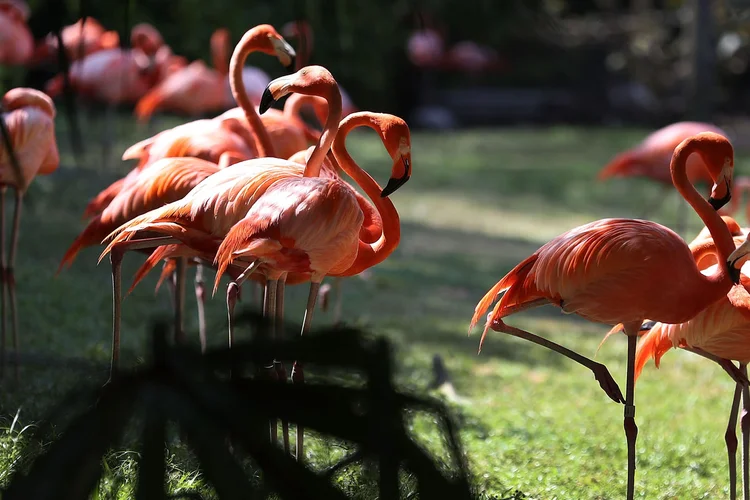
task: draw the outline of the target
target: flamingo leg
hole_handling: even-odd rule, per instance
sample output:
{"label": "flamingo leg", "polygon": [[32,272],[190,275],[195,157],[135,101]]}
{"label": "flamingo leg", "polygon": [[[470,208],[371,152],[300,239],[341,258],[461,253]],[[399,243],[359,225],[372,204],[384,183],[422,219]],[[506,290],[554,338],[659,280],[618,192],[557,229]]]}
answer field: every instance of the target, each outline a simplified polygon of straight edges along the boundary
{"label": "flamingo leg", "polygon": [[205,313],[205,291],[203,275],[203,266],[199,260],[196,267],[195,280],[195,293],[198,311],[199,335],[201,350],[202,354],[205,352],[207,343],[206,338]]}
{"label": "flamingo leg", "polygon": [[159,237],[155,238],[149,238],[124,242],[114,245],[110,252],[110,260],[112,268],[113,298],[113,322],[112,345],[112,352],[109,383],[114,380],[119,364],[119,355],[121,324],[122,285],[121,266],[122,260],[125,252],[129,250],[152,248],[173,243],[182,243],[178,240],[171,237]]}
{"label": "flamingo leg", "polygon": [[[553,342],[524,330],[508,325],[500,319],[496,319],[491,326],[493,330],[527,340],[556,352],[590,369],[594,375],[595,379],[599,382],[600,386],[611,399],[618,403],[626,403],[620,389],[616,382],[609,372],[605,365],[594,361],[578,353]],[[508,315],[547,303],[546,299],[539,299],[534,301],[516,306],[508,309]]]}
{"label": "flamingo leg", "polygon": [[[744,385],[742,390],[743,406],[742,415],[740,419],[740,425],[743,441],[742,445],[743,473],[743,498],[746,500],[750,499],[750,458],[749,454],[750,450],[750,390],[748,385]],[[740,363],[740,370],[747,376],[747,363]]]}
{"label": "flamingo leg", "polygon": [[[306,309],[303,321],[301,335],[308,334],[311,327],[312,317],[321,283],[319,282],[311,282]],[[296,435],[296,450],[295,454],[297,462],[302,462],[304,458],[304,430],[302,426],[298,424]],[[293,383],[298,384],[304,383],[304,376],[302,362],[295,361],[292,368],[291,378]]]}
{"label": "flamingo leg", "polygon": [[[282,276],[278,281],[276,296],[276,326],[274,334],[277,341],[283,339],[284,333],[284,297],[286,276]],[[282,436],[284,451],[288,454],[290,449],[289,434],[289,422],[285,418],[282,422]],[[282,383],[286,382],[287,373],[283,364],[280,360],[274,360],[274,365],[277,379]]]}
{"label": "flamingo leg", "polygon": [[0,324],[0,378],[4,378],[5,372],[6,351],[7,303],[5,271],[6,265],[6,260],[5,223],[5,197],[7,188],[3,185],[0,189],[0,282],[2,290],[0,292],[1,297],[0,300],[1,313]]}
{"label": "flamingo leg", "polygon": [[730,494],[730,500],[736,500],[737,496],[737,468],[736,454],[738,442],[736,434],[736,430],[740,401],[742,393],[742,384],[736,384],[730,415],[725,435],[725,441],[728,455],[728,459]]}
{"label": "flamingo leg", "polygon": [[227,289],[227,300],[228,322],[228,344],[230,348],[232,347],[234,338],[233,315],[237,300],[240,287],[252,273],[256,270],[259,265],[259,261],[254,261],[248,265],[246,269],[234,280],[229,282]]}
{"label": "flamingo leg", "polygon": [[638,430],[635,420],[634,389],[634,370],[636,347],[638,336],[641,321],[636,326],[626,325],[625,329],[628,340],[627,373],[626,400],[625,399],[624,418],[623,424],[626,436],[628,456],[627,467],[627,500],[633,500],[634,496],[634,488],[636,464],[636,442]]}
{"label": "flamingo leg", "polygon": [[333,279],[334,303],[333,319],[333,323],[335,326],[340,325],[341,321],[342,313],[342,302],[343,298],[342,289],[342,278],[337,277]]}
{"label": "flamingo leg", "polygon": [[185,305],[185,285],[187,262],[187,257],[177,257],[177,266],[175,272],[175,326],[175,343],[183,343],[185,339],[184,323],[183,321]]}
{"label": "flamingo leg", "polygon": [[739,385],[748,384],[747,374],[735,366],[732,361],[713,355],[699,348],[689,347],[681,347],[681,349],[688,351],[715,362],[720,365],[734,381]]}
{"label": "flamingo leg", "polygon": [[19,381],[19,347],[18,324],[16,296],[16,286],[14,274],[15,258],[18,244],[20,220],[22,205],[23,193],[16,188],[15,191],[15,203],[12,227],[11,232],[11,238],[7,266],[5,270],[5,279],[7,284],[11,318],[11,328],[13,341],[14,355],[14,370],[16,383]]}

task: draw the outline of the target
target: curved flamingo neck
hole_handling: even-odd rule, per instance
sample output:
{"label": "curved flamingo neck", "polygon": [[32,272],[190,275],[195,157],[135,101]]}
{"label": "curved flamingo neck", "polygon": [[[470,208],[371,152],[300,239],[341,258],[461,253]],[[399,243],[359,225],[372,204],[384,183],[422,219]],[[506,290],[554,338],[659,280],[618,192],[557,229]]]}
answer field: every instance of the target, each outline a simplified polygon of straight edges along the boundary
{"label": "curved flamingo neck", "polygon": [[230,84],[233,96],[244,112],[246,118],[257,139],[257,149],[260,157],[274,157],[276,154],[269,135],[257,111],[248,97],[242,77],[243,66],[249,54],[259,49],[259,36],[265,36],[251,28],[242,38],[236,47],[232,55],[229,68],[230,76]]}
{"label": "curved flamingo neck", "polygon": [[726,261],[735,248],[732,236],[727,226],[718,214],[705,199],[703,199],[688,179],[686,171],[687,160],[692,153],[699,153],[700,145],[696,142],[688,142],[685,146],[676,148],[671,163],[670,168],[673,182],[676,188],[683,197],[693,208],[700,217],[709,231],[717,249],[720,265],[715,273],[705,277],[707,286],[702,288],[696,288],[696,293],[700,293],[703,299],[697,302],[694,307],[700,307],[704,301],[711,303],[727,293],[732,286],[732,282],[728,275],[726,267]]}
{"label": "curved flamingo neck", "polygon": [[319,177],[323,162],[331,147],[338,131],[342,113],[342,108],[341,95],[337,85],[327,87],[327,95],[319,95],[327,101],[329,113],[323,130],[306,165],[303,176],[306,177]]}
{"label": "curved flamingo neck", "polygon": [[359,242],[359,248],[357,257],[352,265],[345,271],[335,276],[353,276],[385,260],[392,252],[400,242],[400,220],[394,205],[387,197],[381,197],[382,188],[370,175],[357,165],[347,150],[345,144],[348,133],[355,128],[362,126],[366,126],[380,133],[380,126],[367,114],[350,115],[341,123],[339,133],[334,142],[332,150],[333,154],[341,168],[361,187],[374,204],[381,219],[381,236],[373,243]]}
{"label": "curved flamingo neck", "polygon": [[326,122],[328,112],[324,102],[319,96],[294,93],[287,99],[282,112],[289,118],[302,118],[301,110],[308,104],[312,109],[316,117],[321,125]]}

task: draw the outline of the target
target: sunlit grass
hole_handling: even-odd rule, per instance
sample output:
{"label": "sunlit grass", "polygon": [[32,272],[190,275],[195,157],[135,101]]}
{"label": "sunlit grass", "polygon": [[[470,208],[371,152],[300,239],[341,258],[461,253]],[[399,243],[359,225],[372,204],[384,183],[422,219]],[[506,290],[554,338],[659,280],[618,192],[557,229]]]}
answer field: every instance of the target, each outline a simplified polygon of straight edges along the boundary
{"label": "sunlit grass", "polygon": [[[442,355],[461,401],[452,404],[462,428],[462,441],[478,486],[501,499],[520,489],[528,498],[589,499],[624,497],[626,452],[622,424],[622,407],[610,401],[585,369],[535,345],[491,332],[481,354],[477,355],[479,332],[466,333],[476,302],[505,272],[551,237],[579,224],[607,216],[639,216],[642,204],[657,195],[659,188],[641,180],[596,182],[594,173],[617,151],[630,145],[645,133],[637,130],[601,130],[560,127],[541,130],[526,129],[413,134],[413,179],[392,197],[402,217],[402,241],[397,251],[366,278],[356,277],[345,282],[344,320],[392,338],[398,351],[398,382],[409,391],[423,392],[431,380],[432,355]],[[17,271],[23,354],[22,385],[14,389],[7,380],[0,397],[5,427],[0,430],[0,482],[7,482],[25,438],[19,429],[38,420],[59,395],[82,379],[104,383],[110,354],[111,288],[108,264],[96,265],[99,248],[84,250],[71,268],[54,277],[60,258],[83,224],[79,218],[88,199],[130,167],[118,160],[124,148],[149,134],[121,116],[116,125],[118,136],[108,162],[102,162],[98,141],[103,129],[86,120],[84,138],[89,143],[84,163],[77,166],[68,146],[67,125],[62,115],[58,121],[63,161],[58,173],[34,181],[23,217]],[[729,491],[723,438],[733,385],[719,367],[680,351],[666,355],[661,371],[647,367],[636,391],[638,442],[637,497],[653,499],[726,497]],[[149,319],[172,314],[167,287],[154,296],[155,275],[150,277],[124,301],[122,349],[125,363],[139,363],[144,353]],[[548,337],[591,357],[608,326],[591,324],[547,307],[515,317],[508,322]],[[125,446],[107,457],[101,495],[119,488],[118,498],[127,498],[133,487],[136,453]],[[390,161],[374,133],[353,133],[347,144],[354,157],[382,183],[387,178]],[[196,462],[176,441],[170,446],[169,481],[172,492],[206,488]],[[614,336],[596,358],[607,365],[624,390],[626,340]],[[345,453],[339,444],[308,438],[310,462],[316,467],[327,466]],[[222,293],[208,304],[209,343],[224,344],[225,308]],[[439,451],[437,427],[429,418],[411,422],[421,442]],[[286,316],[300,321],[307,287],[290,287]],[[672,192],[653,219],[674,227],[677,196]],[[198,343],[194,300],[189,292],[187,323],[191,342]],[[126,255],[123,271],[126,286],[143,257]],[[348,492],[358,492],[357,478],[346,474],[340,480]],[[686,237],[691,238],[702,225],[693,213]],[[97,371],[84,363],[74,364],[66,358],[80,358],[103,368]],[[329,324],[326,314],[316,313],[315,324]],[[161,119],[158,129],[177,123],[175,119]],[[20,407],[19,421],[10,427]],[[747,170],[742,160],[736,169]]]}

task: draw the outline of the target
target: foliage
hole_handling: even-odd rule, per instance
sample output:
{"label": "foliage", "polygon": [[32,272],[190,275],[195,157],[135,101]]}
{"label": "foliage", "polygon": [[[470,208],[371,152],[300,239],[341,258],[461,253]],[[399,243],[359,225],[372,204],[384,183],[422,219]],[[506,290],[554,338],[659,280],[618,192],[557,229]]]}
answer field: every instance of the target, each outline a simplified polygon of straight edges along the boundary
{"label": "foliage", "polygon": [[[200,461],[201,469],[221,499],[262,498],[267,486],[283,498],[348,498],[329,481],[338,470],[360,460],[376,465],[379,498],[397,498],[404,487],[400,476],[402,467],[420,498],[471,498],[466,467],[459,449],[453,424],[441,405],[403,394],[393,388],[391,355],[386,341],[366,338],[361,331],[345,328],[287,341],[270,341],[261,337],[232,348],[216,349],[203,356],[195,349],[187,346],[168,347],[166,340],[167,328],[157,324],[152,335],[152,362],[122,374],[98,391],[76,390],[57,405],[57,413],[49,421],[58,421],[73,408],[84,409],[22,474],[16,474],[2,495],[6,499],[87,499],[101,479],[103,456],[123,439],[134,416],[139,416],[141,436],[135,499],[166,499],[164,484],[166,470],[165,447],[170,422],[175,422]],[[284,420],[356,444],[357,448],[348,458],[319,474],[268,442],[268,419]],[[268,359],[295,360],[323,369],[338,369],[362,373],[365,377],[363,388],[333,383],[282,384],[262,377],[237,377],[236,373],[254,367],[259,374]],[[404,412],[431,411],[447,433],[449,456],[458,477],[449,479],[440,469],[450,465],[438,463],[410,438],[404,425]],[[256,485],[236,459],[249,456],[262,472],[263,485]],[[37,440],[49,430],[49,424],[33,431]],[[256,332],[265,328],[259,318],[254,318]],[[227,449],[226,440],[230,440],[233,451]],[[236,375],[227,379],[226,372]]]}

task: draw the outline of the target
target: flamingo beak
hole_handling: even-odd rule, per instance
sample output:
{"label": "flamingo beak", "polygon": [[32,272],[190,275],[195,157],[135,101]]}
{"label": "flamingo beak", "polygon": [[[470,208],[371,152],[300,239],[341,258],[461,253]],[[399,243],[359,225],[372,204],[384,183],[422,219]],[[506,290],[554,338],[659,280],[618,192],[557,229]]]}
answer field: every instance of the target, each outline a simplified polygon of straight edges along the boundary
{"label": "flamingo beak", "polygon": [[264,114],[271,106],[276,100],[274,98],[271,92],[269,87],[266,87],[261,97],[259,105],[259,114]]}
{"label": "flamingo beak", "polygon": [[731,191],[729,181],[725,179],[726,193],[723,197],[716,199],[713,194],[709,197],[708,201],[713,208],[717,211],[726,205],[731,199]]}
{"label": "flamingo beak", "polygon": [[384,198],[389,196],[402,186],[409,180],[410,176],[410,160],[407,156],[402,156],[401,159],[403,163],[404,171],[404,175],[400,177],[391,177],[388,183],[382,191],[381,193],[381,197]]}

